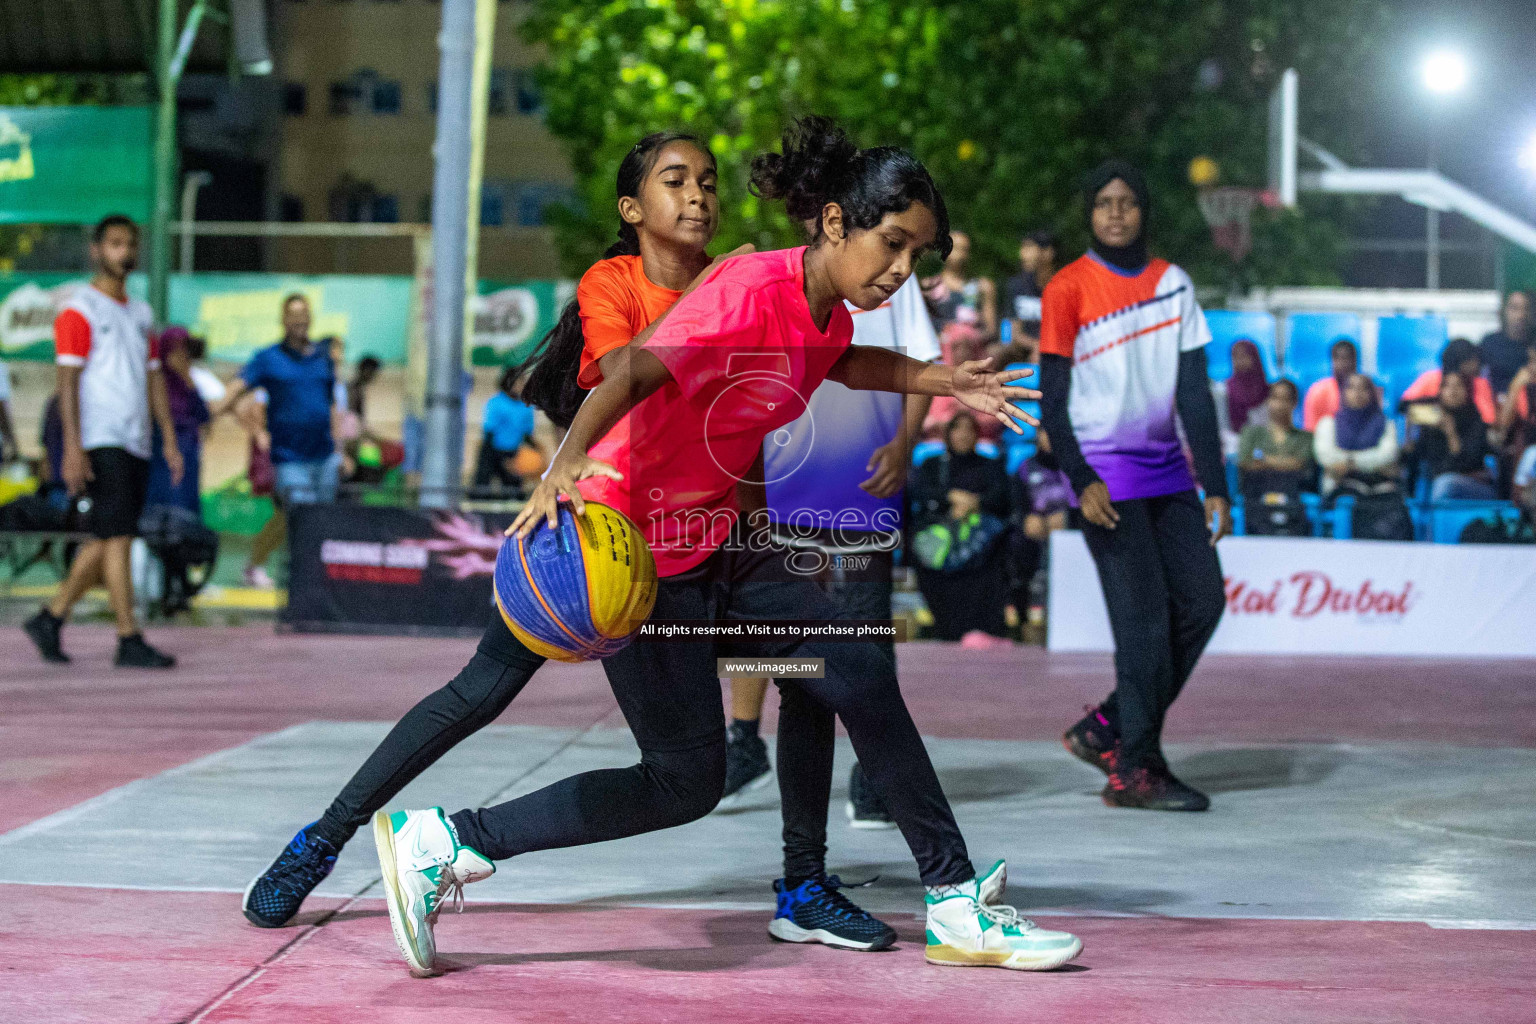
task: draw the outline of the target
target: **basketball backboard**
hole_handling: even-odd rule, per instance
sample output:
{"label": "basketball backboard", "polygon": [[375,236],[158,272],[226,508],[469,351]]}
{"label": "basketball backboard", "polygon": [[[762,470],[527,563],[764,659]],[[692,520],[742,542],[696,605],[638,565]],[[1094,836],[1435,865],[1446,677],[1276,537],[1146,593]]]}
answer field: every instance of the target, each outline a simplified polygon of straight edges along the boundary
{"label": "basketball backboard", "polygon": [[1298,192],[1298,73],[1292,68],[1282,74],[1271,95],[1269,106],[1268,187],[1280,204],[1287,207],[1296,207]]}

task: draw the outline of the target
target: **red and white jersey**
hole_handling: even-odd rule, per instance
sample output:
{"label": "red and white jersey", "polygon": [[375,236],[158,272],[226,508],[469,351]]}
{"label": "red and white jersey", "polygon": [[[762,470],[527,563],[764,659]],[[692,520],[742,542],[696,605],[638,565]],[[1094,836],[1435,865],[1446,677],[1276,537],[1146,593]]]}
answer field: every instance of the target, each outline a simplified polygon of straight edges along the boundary
{"label": "red and white jersey", "polygon": [[78,288],[55,320],[56,362],[61,365],[82,367],[79,389],[82,446],[86,449],[119,447],[146,460],[151,456],[151,418],[147,388],[148,372],[159,367],[158,353],[152,333],[153,314],[148,304],[132,298],[123,303],[88,285]]}
{"label": "red and white jersey", "polygon": [[1157,258],[1135,275],[1108,265],[1089,253],[1057,273],[1044,291],[1040,351],[1073,359],[1069,414],[1082,453],[1117,501],[1166,495],[1195,487],[1179,438],[1174,399],[1181,353],[1207,345],[1212,338],[1189,276],[1179,267]]}

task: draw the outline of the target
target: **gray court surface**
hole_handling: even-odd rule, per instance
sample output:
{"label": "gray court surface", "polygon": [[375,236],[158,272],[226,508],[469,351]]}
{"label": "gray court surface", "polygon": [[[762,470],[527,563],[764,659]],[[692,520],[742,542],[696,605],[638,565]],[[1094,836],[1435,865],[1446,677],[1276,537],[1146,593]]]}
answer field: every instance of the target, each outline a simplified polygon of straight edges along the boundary
{"label": "gray court surface", "polygon": [[[1404,745],[1189,745],[1169,750],[1176,770],[1214,795],[1214,809],[1200,816],[1106,809],[1096,796],[1102,779],[1051,743],[943,739],[928,743],[978,867],[1005,856],[1010,864],[1009,901],[1033,913],[1422,921],[1438,927],[1536,929],[1536,750]],[[0,836],[0,883],[240,892],[297,828],[315,817],[387,730],[384,724],[313,722],[269,735],[118,789]],[[470,900],[523,903],[585,901],[619,904],[722,908],[771,907],[771,880],[779,873],[778,812],[771,785],[757,794],[756,806],[660,833],[574,850],[546,851],[502,863],[496,876],[465,891]],[[497,726],[468,740],[399,796],[395,807],[484,805],[529,791],[576,771],[629,764],[637,754],[627,731]],[[922,891],[900,833],[851,831],[843,818],[843,794],[852,751],[841,741],[830,831],[830,868],[848,878],[882,877],[855,897],[873,911],[916,911]],[[377,864],[366,829],[343,853],[322,895],[377,895]]]}

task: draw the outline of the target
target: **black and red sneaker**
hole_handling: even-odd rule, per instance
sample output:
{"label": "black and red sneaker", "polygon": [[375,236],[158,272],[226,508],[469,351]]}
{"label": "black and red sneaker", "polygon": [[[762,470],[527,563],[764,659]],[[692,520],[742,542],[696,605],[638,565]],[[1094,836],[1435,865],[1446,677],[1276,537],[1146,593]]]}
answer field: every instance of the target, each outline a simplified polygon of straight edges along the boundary
{"label": "black and red sneaker", "polygon": [[1209,809],[1210,801],[1207,796],[1178,779],[1160,758],[1149,765],[1113,770],[1101,795],[1108,806],[1169,811],[1199,812]]}
{"label": "black and red sneaker", "polygon": [[1118,745],[1118,736],[1113,726],[1103,714],[1100,706],[1085,706],[1086,716],[1064,733],[1062,739],[1064,747],[1073,755],[1088,764],[1108,774],[1114,770]]}

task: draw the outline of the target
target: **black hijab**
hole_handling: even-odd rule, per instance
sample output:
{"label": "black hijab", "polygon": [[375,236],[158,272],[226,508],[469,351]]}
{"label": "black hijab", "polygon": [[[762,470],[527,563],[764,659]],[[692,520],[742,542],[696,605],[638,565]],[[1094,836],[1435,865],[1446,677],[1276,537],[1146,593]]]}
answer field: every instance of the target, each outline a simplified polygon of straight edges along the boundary
{"label": "black hijab", "polygon": [[[1151,206],[1149,189],[1145,177],[1139,169],[1123,160],[1113,159],[1104,162],[1089,173],[1084,180],[1085,209],[1091,241],[1091,250],[1106,263],[1128,272],[1139,272],[1148,262],[1146,231]],[[1136,197],[1142,214],[1141,232],[1133,242],[1124,247],[1109,247],[1092,234],[1092,216],[1097,195],[1104,187],[1117,178],[1124,182]]]}

